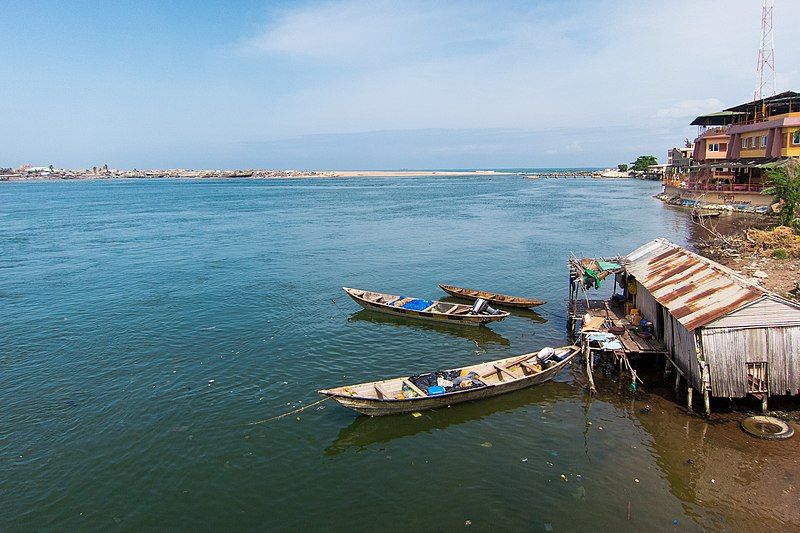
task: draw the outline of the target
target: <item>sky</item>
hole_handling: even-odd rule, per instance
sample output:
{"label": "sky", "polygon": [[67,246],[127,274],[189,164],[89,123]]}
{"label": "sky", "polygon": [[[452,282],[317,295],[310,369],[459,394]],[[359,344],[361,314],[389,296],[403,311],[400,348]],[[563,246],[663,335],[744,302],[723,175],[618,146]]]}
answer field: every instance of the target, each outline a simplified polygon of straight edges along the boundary
{"label": "sky", "polygon": [[[607,167],[650,153],[664,161],[667,149],[697,135],[689,124],[695,116],[752,100],[760,29],[760,0],[580,1],[296,1],[68,1],[3,0],[0,7],[0,167],[29,164],[76,168],[107,164],[113,168],[429,169],[434,168]],[[800,1],[776,0],[775,23],[776,90],[800,90],[800,46],[796,46],[796,25],[800,17]]]}

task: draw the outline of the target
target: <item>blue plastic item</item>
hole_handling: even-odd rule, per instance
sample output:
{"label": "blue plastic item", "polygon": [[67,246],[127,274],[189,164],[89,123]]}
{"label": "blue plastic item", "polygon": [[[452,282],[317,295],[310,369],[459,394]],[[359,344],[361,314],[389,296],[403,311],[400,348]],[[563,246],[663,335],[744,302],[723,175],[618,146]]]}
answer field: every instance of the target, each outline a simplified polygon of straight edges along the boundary
{"label": "blue plastic item", "polygon": [[408,302],[402,306],[402,308],[412,310],[421,311],[431,306],[433,302],[428,300],[419,299],[415,299]]}
{"label": "blue plastic item", "polygon": [[445,392],[445,388],[437,385],[438,386],[434,386],[428,387],[427,391],[429,396],[444,394]]}

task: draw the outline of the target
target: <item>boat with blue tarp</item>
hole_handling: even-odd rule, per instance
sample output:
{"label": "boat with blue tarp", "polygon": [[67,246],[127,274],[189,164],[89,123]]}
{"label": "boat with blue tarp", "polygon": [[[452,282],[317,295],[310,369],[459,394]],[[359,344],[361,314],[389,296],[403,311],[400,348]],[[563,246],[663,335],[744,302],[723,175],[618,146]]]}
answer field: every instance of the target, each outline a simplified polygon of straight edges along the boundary
{"label": "boat with blue tarp", "polygon": [[492,309],[485,300],[477,300],[474,305],[468,305],[387,294],[359,289],[343,287],[344,291],[354,300],[365,309],[393,315],[452,324],[478,326],[502,320],[509,316],[508,312]]}

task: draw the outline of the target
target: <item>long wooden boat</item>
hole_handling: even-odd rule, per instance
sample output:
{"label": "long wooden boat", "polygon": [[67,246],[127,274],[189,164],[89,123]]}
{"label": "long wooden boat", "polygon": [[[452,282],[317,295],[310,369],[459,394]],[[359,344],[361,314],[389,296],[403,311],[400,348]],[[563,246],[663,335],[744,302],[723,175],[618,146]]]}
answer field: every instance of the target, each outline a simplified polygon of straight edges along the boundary
{"label": "long wooden boat", "polygon": [[440,284],[441,289],[451,295],[460,298],[468,299],[473,301],[479,298],[483,299],[493,304],[503,306],[518,308],[530,308],[545,304],[547,301],[519,297],[479,290]]}
{"label": "long wooden boat", "polygon": [[480,314],[475,314],[469,305],[458,304],[436,301],[423,300],[351,288],[343,287],[344,291],[361,306],[367,309],[388,314],[452,324],[479,326],[487,323],[499,321],[509,316],[508,312],[498,311],[494,314],[485,312]]}
{"label": "long wooden boat", "polygon": [[[542,364],[540,355],[544,350],[454,369],[413,376],[409,376],[320,390],[320,394],[330,397],[342,405],[367,415],[376,416],[413,412],[444,407],[458,403],[491,397],[542,383],[551,379],[581,351],[576,345],[555,349],[550,359]],[[472,383],[465,387],[454,378],[452,387],[442,387],[444,392],[416,384],[434,378],[439,375],[447,379],[457,375]]]}

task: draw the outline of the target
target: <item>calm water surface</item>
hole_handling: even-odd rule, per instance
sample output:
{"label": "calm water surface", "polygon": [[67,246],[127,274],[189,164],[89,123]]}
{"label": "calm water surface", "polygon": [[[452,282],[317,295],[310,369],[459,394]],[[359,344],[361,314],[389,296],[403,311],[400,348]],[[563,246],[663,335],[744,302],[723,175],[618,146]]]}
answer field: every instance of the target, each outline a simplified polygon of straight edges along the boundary
{"label": "calm water surface", "polygon": [[[420,530],[483,529],[570,530],[614,527],[629,530],[690,530],[727,523],[730,510],[698,501],[666,457],[670,444],[639,420],[637,399],[612,384],[596,399],[587,398],[579,372],[565,372],[552,383],[502,397],[414,416],[369,419],[329,402],[281,420],[251,424],[318,400],[318,388],[478,362],[565,343],[567,253],[622,254],[659,235],[683,244],[691,233],[686,215],[651,199],[661,185],[640,181],[545,180],[499,177],[262,181],[148,181],[0,183],[0,502],[0,529],[255,528],[259,529]],[[431,298],[441,297],[437,283],[461,284],[549,300],[538,312],[516,315],[490,328],[463,329],[401,321],[363,312],[340,291],[344,285]]]}

